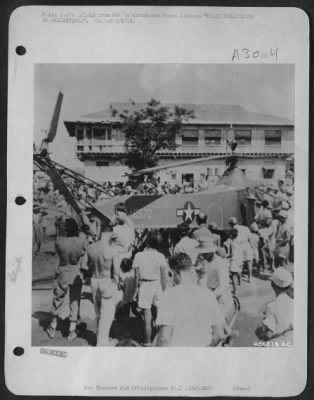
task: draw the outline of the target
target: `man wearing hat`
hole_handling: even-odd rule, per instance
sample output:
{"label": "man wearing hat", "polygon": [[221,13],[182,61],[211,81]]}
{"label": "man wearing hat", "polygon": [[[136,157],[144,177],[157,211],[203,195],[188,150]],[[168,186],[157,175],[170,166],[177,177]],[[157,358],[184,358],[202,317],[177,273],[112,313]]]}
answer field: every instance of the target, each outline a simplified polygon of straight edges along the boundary
{"label": "man wearing hat", "polygon": [[198,239],[202,237],[209,237],[213,239],[213,236],[209,229],[208,229],[206,225],[207,221],[207,215],[203,212],[201,211],[196,217],[196,221],[198,225],[198,227],[193,233],[192,238],[196,240],[200,240]]}
{"label": "man wearing hat", "polygon": [[287,294],[293,283],[292,274],[283,267],[280,267],[276,269],[271,278],[271,286],[275,293],[276,299],[267,305],[265,317],[261,325],[257,328],[256,333],[260,339],[265,341],[269,340],[273,340],[280,344],[292,345],[292,337],[294,318],[293,312],[294,306],[293,299]]}
{"label": "man wearing hat", "polygon": [[221,310],[225,318],[228,318],[231,314],[233,310],[233,301],[229,281],[229,273],[228,262],[223,258],[216,254],[217,247],[213,243],[210,238],[205,237],[199,239],[199,244],[196,249],[198,254],[196,261],[196,268],[199,275],[199,279],[198,283],[202,286],[212,290],[215,294]]}
{"label": "man wearing hat", "polygon": [[278,217],[279,222],[276,235],[276,245],[274,254],[275,260],[275,267],[282,266],[287,264],[290,248],[290,240],[291,236],[290,227],[288,221],[288,214],[286,210],[280,210]]}
{"label": "man wearing hat", "polygon": [[271,218],[272,216],[269,206],[269,204],[268,200],[263,200],[261,204],[261,206],[257,212],[254,219],[255,219],[255,221],[258,225],[260,228],[264,222],[265,222],[267,218]]}
{"label": "man wearing hat", "polygon": [[253,254],[252,247],[250,241],[250,236],[251,236],[249,228],[246,226],[238,224],[237,220],[234,216],[229,219],[229,224],[233,230],[234,228],[238,233],[236,240],[237,243],[241,249],[242,250],[243,264],[247,266],[248,270],[248,281],[250,282],[252,275]]}
{"label": "man wearing hat", "polygon": [[224,338],[224,320],[213,292],[197,284],[196,280],[195,271],[190,258],[187,254],[179,253],[170,257],[169,264],[174,276],[174,280],[175,286],[167,289],[163,293],[160,300],[160,306],[158,310],[156,323],[159,328],[156,343],[156,347],[208,347],[214,341]]}
{"label": "man wearing hat", "polygon": [[174,254],[183,253],[189,255],[192,261],[192,262],[194,266],[195,260],[196,262],[197,250],[196,249],[198,245],[198,241],[189,237],[189,232],[190,230],[189,225],[187,221],[185,221],[185,222],[178,226],[177,228],[181,238],[174,248]]}

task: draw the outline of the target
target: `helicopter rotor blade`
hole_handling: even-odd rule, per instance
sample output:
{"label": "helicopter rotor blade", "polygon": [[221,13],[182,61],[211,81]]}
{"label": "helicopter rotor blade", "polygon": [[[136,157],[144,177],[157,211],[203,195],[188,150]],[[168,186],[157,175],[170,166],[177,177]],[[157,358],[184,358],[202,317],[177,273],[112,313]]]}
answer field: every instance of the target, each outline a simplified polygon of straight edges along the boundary
{"label": "helicopter rotor blade", "polygon": [[58,125],[60,114],[63,98],[63,93],[61,92],[59,92],[52,117],[48,133],[46,141],[51,143],[54,139],[56,135]]}
{"label": "helicopter rotor blade", "polygon": [[242,154],[238,154],[234,153],[232,154],[225,154],[214,156],[210,156],[192,159],[180,161],[174,163],[148,168],[136,171],[132,173],[126,174],[124,176],[132,177],[133,176],[139,176],[144,174],[151,173],[170,168],[174,168],[186,165],[191,165],[208,161],[214,160],[227,159],[233,157],[240,159],[248,159],[269,158],[273,158],[277,156],[275,154],[271,155],[262,155]]}
{"label": "helicopter rotor blade", "polygon": [[226,158],[226,155],[219,155],[217,156],[212,156],[186,160],[180,161],[174,163],[148,168],[136,171],[132,173],[126,174],[123,176],[139,176],[145,174],[159,171],[165,169],[178,167],[186,165],[192,164],[214,160],[222,159]]}

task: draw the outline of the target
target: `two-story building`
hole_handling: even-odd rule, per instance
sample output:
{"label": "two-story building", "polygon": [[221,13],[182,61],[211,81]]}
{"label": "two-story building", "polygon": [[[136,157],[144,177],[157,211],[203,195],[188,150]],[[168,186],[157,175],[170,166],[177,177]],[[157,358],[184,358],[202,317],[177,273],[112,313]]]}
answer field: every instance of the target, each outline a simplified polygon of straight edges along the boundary
{"label": "two-story building", "polygon": [[[241,159],[239,166],[250,179],[262,179],[270,183],[276,182],[280,179],[284,179],[286,170],[287,160],[294,152],[294,122],[283,118],[250,111],[238,105],[179,104],[187,109],[194,111],[194,118],[184,122],[181,130],[176,137],[176,148],[172,150],[163,150],[158,153],[160,157],[159,165],[172,163],[176,160],[189,159],[220,155],[231,155],[227,140],[233,137],[238,141],[237,154],[251,157],[246,159]],[[74,121],[64,121],[66,128],[70,136],[76,138],[76,153],[79,160],[83,162],[86,176],[98,181],[120,181],[123,174],[129,171],[124,163],[126,152],[124,132],[122,132],[119,118],[112,116],[111,109],[135,111],[136,109],[143,108],[144,104],[118,103],[113,103],[108,109],[83,116]],[[225,160],[210,160],[200,164],[193,164],[164,170],[159,173],[162,181],[179,182],[187,181],[196,184],[206,179],[215,182],[225,169]]]}

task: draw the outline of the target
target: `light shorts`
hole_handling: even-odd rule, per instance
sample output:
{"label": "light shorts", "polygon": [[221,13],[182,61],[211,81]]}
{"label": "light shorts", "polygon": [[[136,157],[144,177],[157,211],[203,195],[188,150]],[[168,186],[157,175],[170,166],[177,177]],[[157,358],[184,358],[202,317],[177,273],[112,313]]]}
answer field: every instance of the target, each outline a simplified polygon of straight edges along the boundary
{"label": "light shorts", "polygon": [[251,247],[249,243],[250,242],[244,242],[246,243],[242,243],[241,246],[243,257],[243,261],[252,261],[253,259],[253,252]]}
{"label": "light shorts", "polygon": [[139,307],[143,309],[147,309],[151,308],[152,305],[158,306],[162,292],[161,284],[159,280],[155,280],[157,281],[141,281],[139,289],[138,304]]}

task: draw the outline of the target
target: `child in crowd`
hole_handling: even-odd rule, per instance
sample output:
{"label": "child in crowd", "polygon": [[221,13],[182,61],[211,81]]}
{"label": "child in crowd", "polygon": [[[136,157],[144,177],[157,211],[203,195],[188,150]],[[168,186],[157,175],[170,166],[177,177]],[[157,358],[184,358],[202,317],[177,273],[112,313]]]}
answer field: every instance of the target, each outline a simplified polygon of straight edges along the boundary
{"label": "child in crowd", "polygon": [[119,287],[123,292],[123,297],[121,302],[119,306],[120,312],[122,314],[127,318],[129,317],[131,307],[133,308],[135,288],[135,276],[134,269],[132,269],[132,260],[128,258],[123,258],[120,265],[119,282]]}

